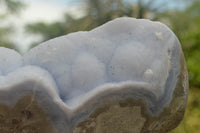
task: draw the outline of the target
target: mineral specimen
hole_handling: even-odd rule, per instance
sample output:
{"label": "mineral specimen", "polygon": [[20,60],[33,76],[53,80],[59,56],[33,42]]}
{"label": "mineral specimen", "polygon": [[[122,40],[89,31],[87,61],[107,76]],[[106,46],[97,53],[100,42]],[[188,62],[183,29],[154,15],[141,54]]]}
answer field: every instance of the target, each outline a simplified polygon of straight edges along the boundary
{"label": "mineral specimen", "polygon": [[0,48],[0,133],[67,133],[164,133],[176,127],[182,119],[186,105],[188,90],[188,86],[187,71],[180,43],[172,31],[163,24],[143,19],[137,19],[124,17],[116,19],[88,32],[78,32],[56,38],[43,43],[32,49],[23,56],[12,50],[4,48]]}

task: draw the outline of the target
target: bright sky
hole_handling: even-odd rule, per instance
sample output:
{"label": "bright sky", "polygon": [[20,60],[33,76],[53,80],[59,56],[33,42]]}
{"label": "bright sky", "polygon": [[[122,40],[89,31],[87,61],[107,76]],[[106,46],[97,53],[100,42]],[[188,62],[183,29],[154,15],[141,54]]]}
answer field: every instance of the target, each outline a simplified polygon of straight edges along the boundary
{"label": "bright sky", "polygon": [[78,2],[75,3],[71,2],[73,3],[69,2],[72,0],[48,0],[48,3],[47,0],[24,0],[27,4],[28,6],[25,11],[26,12],[22,12],[22,15],[25,21],[29,21],[32,22],[40,20],[45,21],[51,22],[62,18],[63,13],[68,12],[74,13],[72,14],[76,16],[78,16],[77,17],[81,15],[82,12],[78,8]]}
{"label": "bright sky", "polygon": [[81,4],[75,1],[77,0],[48,0],[48,3],[47,0],[22,0],[26,3],[27,7],[19,14],[21,15],[11,17],[7,23],[10,25],[14,25],[14,26],[16,29],[16,33],[15,33],[11,36],[13,41],[21,48],[22,52],[26,51],[31,42],[40,38],[40,36],[34,36],[25,32],[23,26],[24,28],[25,24],[35,22],[42,21],[51,23],[52,22],[57,21],[62,19],[64,13],[68,12],[69,13],[73,14],[76,18],[83,16],[84,14],[82,11],[81,7],[78,5]]}

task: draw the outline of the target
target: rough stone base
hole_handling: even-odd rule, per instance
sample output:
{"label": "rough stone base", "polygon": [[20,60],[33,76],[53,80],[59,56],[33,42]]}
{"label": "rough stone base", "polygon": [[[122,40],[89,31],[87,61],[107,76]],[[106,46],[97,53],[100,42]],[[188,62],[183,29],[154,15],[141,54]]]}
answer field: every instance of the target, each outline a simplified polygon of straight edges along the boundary
{"label": "rough stone base", "polygon": [[25,96],[17,102],[17,104],[13,107],[9,107],[5,105],[0,104],[0,133],[54,133],[54,131],[50,122],[48,119],[48,118],[44,112],[35,100],[30,96]]}

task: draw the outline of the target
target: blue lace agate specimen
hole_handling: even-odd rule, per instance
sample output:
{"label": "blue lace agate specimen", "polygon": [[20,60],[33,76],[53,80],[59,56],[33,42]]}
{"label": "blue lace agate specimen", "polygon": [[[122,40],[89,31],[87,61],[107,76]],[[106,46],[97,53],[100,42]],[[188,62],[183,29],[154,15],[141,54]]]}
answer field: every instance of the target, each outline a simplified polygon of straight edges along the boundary
{"label": "blue lace agate specimen", "polygon": [[124,17],[116,19],[90,31],[78,32],[56,38],[43,43],[32,49],[23,56],[12,50],[4,48],[0,48],[0,132],[59,133],[144,133],[148,132],[159,133],[164,133],[176,127],[182,119],[185,110],[188,92],[188,82],[187,71],[180,43],[177,38],[171,30],[163,24],[143,19],[137,19]]}

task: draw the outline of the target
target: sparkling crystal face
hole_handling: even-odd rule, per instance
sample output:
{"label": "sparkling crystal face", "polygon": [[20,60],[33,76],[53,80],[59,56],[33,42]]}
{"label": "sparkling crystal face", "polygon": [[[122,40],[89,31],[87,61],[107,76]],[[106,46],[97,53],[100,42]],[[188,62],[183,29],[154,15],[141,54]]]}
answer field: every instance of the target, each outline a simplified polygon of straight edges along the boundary
{"label": "sparkling crystal face", "polygon": [[[53,132],[66,133],[77,133],[81,132],[92,133],[99,133],[109,131],[118,131],[119,133],[128,132],[127,126],[132,126],[129,124],[139,122],[130,128],[131,132],[142,132],[146,131],[165,132],[175,127],[180,121],[184,113],[187,97],[188,81],[187,76],[187,72],[180,44],[175,35],[164,25],[158,22],[153,22],[146,20],[139,20],[131,18],[119,18],[105,24],[89,32],[79,32],[56,38],[43,43],[31,50],[23,56],[9,49],[4,48],[0,48],[0,109],[5,110],[4,106],[11,108],[14,114],[24,110],[25,105],[27,105],[28,111],[37,115],[32,118],[36,123],[35,127],[40,126],[37,122],[37,116],[43,113],[43,121],[48,120],[47,125],[43,127],[51,127]],[[29,96],[38,106],[33,106],[31,101],[29,106],[22,100]],[[40,128],[40,132],[49,132],[44,128]],[[0,123],[0,131],[7,130],[2,128]],[[6,113],[2,113],[4,117],[7,117]],[[20,123],[18,119],[13,123]],[[14,111],[16,107],[20,111]],[[39,108],[36,112],[33,108]],[[174,124],[166,124],[172,121]],[[13,116],[10,117],[10,122]]]}

